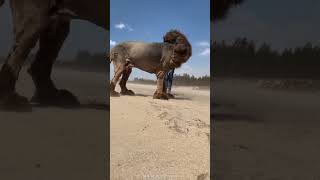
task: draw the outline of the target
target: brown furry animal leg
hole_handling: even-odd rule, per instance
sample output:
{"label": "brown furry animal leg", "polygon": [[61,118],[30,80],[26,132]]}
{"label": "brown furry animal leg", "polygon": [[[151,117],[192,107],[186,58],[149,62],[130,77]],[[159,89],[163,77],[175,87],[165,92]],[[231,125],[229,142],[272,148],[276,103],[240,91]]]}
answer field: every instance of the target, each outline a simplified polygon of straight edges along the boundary
{"label": "brown furry animal leg", "polygon": [[4,64],[0,72],[0,104],[1,108],[8,110],[23,110],[25,109],[29,111],[31,107],[28,102],[28,99],[19,95],[15,93],[15,88],[16,80],[18,79],[19,73],[28,55],[31,50],[35,45],[39,37],[39,33],[41,32],[42,28],[46,26],[46,21],[48,17],[46,17],[48,9],[38,7],[44,7],[45,2],[39,1],[39,4],[29,7],[34,9],[31,11],[23,6],[16,5],[21,1],[12,1],[11,6],[17,8],[12,8],[13,14],[14,38],[14,42],[13,47]]}
{"label": "brown furry animal leg", "polygon": [[32,64],[28,71],[32,78],[36,88],[35,94],[30,101],[44,105],[69,106],[77,106],[81,104],[73,94],[66,90],[58,90],[51,79],[51,75],[53,64],[55,61],[63,44],[69,33],[70,21],[60,18],[51,21],[49,26],[41,33],[40,38],[40,44],[35,60]]}
{"label": "brown furry animal leg", "polygon": [[121,80],[119,84],[120,84],[121,90],[121,95],[134,95],[135,93],[131,90],[127,89],[126,84],[130,75],[132,71],[132,68],[130,67],[126,67],[126,68],[123,72]]}
{"label": "brown furry animal leg", "polygon": [[121,95],[117,92],[115,90],[116,85],[120,77],[123,73],[124,69],[125,71],[125,66],[124,64],[120,64],[115,66],[114,76],[112,80],[111,79],[110,88],[110,96],[114,96],[117,97]]}
{"label": "brown furry animal leg", "polygon": [[168,96],[167,95],[164,91],[164,77],[166,73],[167,72],[161,71],[158,73],[157,74],[157,89],[154,94],[153,97],[155,99],[161,99],[168,100]]}

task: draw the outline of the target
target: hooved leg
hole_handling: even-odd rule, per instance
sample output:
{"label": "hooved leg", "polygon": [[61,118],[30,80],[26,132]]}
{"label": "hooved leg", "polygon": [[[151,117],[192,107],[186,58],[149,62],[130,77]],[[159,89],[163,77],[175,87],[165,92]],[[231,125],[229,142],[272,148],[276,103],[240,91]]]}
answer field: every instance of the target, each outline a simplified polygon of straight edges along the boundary
{"label": "hooved leg", "polygon": [[62,18],[58,18],[50,21],[50,25],[41,33],[40,38],[39,50],[38,51],[35,59],[28,71],[32,78],[36,88],[35,94],[30,101],[44,105],[67,106],[77,106],[81,104],[73,94],[66,90],[58,90],[51,79],[51,74],[53,65],[56,59],[63,44],[69,33],[70,21]]}
{"label": "hooved leg", "polygon": [[[25,8],[16,5],[17,1],[12,1],[13,12],[14,38],[14,43],[13,47],[4,64],[0,72],[0,105],[2,109],[11,110],[24,110],[25,108],[29,110],[31,107],[28,102],[27,98],[22,97],[15,93],[15,85],[18,78],[19,73],[24,63],[26,58],[31,50],[35,45],[39,37],[40,32],[45,25],[46,20],[46,16],[45,9],[37,10],[38,5],[34,4],[35,11],[28,11],[28,13],[24,12]],[[20,14],[29,14],[22,17]]]}
{"label": "hooved leg", "polygon": [[135,93],[131,90],[127,89],[126,84],[130,75],[132,71],[132,68],[130,67],[126,67],[126,68],[123,72],[122,77],[120,83],[121,91],[121,95],[134,95]]}
{"label": "hooved leg", "polygon": [[15,91],[15,86],[17,77],[15,76],[14,72],[11,67],[7,64],[4,64],[0,72],[0,109],[7,110],[21,111],[19,110],[25,111],[25,110],[29,111],[31,107],[28,101],[28,99],[22,96],[18,95]]}
{"label": "hooved leg", "polygon": [[165,72],[162,71],[158,73],[157,76],[157,89],[154,94],[153,97],[155,99],[161,99],[168,100],[168,96],[167,95],[164,91],[165,88],[164,81]]}
{"label": "hooved leg", "polygon": [[119,93],[115,91],[115,88],[118,81],[120,77],[123,73],[123,72],[125,69],[125,65],[123,64],[117,64],[115,65],[114,76],[112,80],[111,79],[110,88],[110,96],[119,97],[120,95]]}

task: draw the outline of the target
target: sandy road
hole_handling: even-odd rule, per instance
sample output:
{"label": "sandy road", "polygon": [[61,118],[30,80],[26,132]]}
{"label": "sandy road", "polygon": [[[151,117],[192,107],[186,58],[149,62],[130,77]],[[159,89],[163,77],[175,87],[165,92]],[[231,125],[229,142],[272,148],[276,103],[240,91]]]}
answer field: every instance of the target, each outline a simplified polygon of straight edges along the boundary
{"label": "sandy road", "polygon": [[320,145],[319,141],[320,133],[320,92],[302,91],[270,90],[257,87],[257,83],[251,80],[229,79],[218,79],[214,83],[212,100],[216,102],[213,109],[214,129],[214,144],[212,147],[214,152],[213,156],[214,160],[210,165],[215,166],[215,171],[214,178],[221,180],[269,180],[273,179],[290,180],[311,180],[320,179],[319,166],[320,168],[320,155],[319,157]]}
{"label": "sandy road", "polygon": [[[105,74],[84,72],[55,68],[53,78],[58,87],[62,87],[71,90],[80,100],[82,104],[81,108],[75,109],[68,109],[52,107],[42,107],[34,106],[32,112],[8,112],[0,111],[0,140],[1,144],[0,157],[0,179],[15,180],[26,179],[45,180],[77,180],[110,179],[105,175],[107,166],[105,161],[108,146],[107,142],[109,114],[107,110],[109,108],[107,86],[108,78]],[[154,86],[128,84],[138,95],[130,97],[111,98],[111,125],[110,130],[111,138],[111,179],[159,179],[206,179],[209,175],[209,146],[210,102],[209,91],[192,90],[191,88],[176,88],[177,99],[166,101],[152,99]],[[28,97],[32,96],[34,88],[30,78],[23,69],[16,89],[19,93]]]}
{"label": "sandy road", "polygon": [[[109,119],[108,105],[106,104],[108,97],[107,90],[107,76],[104,74],[75,71],[55,68],[53,78],[57,83],[58,87],[62,87],[70,90],[78,96],[82,104],[81,108],[75,109],[67,109],[51,107],[40,107],[34,106],[32,112],[21,113],[0,111],[0,179],[13,180],[29,179],[38,180],[83,180],[106,179],[106,164],[105,160],[107,148],[107,123]],[[17,92],[30,98],[32,96],[34,88],[30,78],[23,68],[17,87]]]}
{"label": "sandy road", "polygon": [[162,100],[154,100],[152,96],[156,86],[146,85],[129,84],[128,87],[136,92],[136,96],[131,96],[111,97],[110,101],[111,125],[111,176],[113,180],[121,180],[126,178],[130,180],[152,179],[158,179],[165,180],[172,179],[176,180],[206,179],[209,175],[210,121],[210,91],[192,90],[192,88],[182,87],[175,88],[173,92],[177,94],[177,99],[172,99],[168,101]]}

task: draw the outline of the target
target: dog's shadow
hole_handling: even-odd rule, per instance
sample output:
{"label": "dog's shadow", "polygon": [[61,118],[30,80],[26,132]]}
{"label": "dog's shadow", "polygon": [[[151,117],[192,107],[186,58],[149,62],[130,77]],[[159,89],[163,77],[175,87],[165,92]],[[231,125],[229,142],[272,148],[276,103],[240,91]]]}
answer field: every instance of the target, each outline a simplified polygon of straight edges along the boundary
{"label": "dog's shadow", "polygon": [[[193,100],[189,97],[186,97],[181,95],[175,94],[174,93],[175,97],[173,98],[168,99],[171,100]],[[140,94],[136,94],[132,96],[141,97],[148,97],[153,98],[153,95]]]}
{"label": "dog's shadow", "polygon": [[32,104],[32,108],[56,108],[72,110],[79,110],[84,109],[97,110],[106,111],[110,111],[110,105],[106,104],[107,103],[93,102],[88,102],[84,103],[79,104],[81,105],[69,106],[56,106],[48,105],[36,104]]}
{"label": "dog's shadow", "polygon": [[132,96],[143,97],[152,97],[152,95],[139,94],[136,94]]}
{"label": "dog's shadow", "polygon": [[180,96],[176,96],[172,99],[175,100],[192,100],[192,98],[188,97]]}
{"label": "dog's shadow", "polygon": [[105,103],[89,103],[85,104],[81,104],[80,106],[80,109],[88,109],[97,110],[110,111],[110,105],[109,105]]}

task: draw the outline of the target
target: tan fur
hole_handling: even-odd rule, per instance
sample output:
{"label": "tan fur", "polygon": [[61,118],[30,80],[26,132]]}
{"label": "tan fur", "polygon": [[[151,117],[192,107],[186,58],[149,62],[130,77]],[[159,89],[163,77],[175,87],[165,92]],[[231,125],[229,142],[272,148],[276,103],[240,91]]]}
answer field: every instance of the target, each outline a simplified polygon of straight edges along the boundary
{"label": "tan fur", "polygon": [[[124,42],[119,44],[112,48],[110,55],[110,62],[112,61],[114,63],[115,75],[111,82],[110,87],[111,95],[118,95],[118,93],[114,91],[117,82],[121,75],[126,77],[130,75],[125,72],[131,72],[131,68],[135,67],[147,72],[152,73],[157,75],[157,89],[154,95],[154,98],[161,99],[167,99],[167,95],[166,92],[163,92],[163,80],[165,73],[171,69],[180,67],[184,63],[191,57],[192,53],[192,48],[188,40],[185,35],[180,32],[176,30],[172,30],[167,32],[163,38],[164,42],[154,43],[149,43],[133,41]],[[129,90],[125,87],[126,81],[123,81],[121,89],[122,94],[126,94]],[[131,90],[130,93],[134,93]]]}

